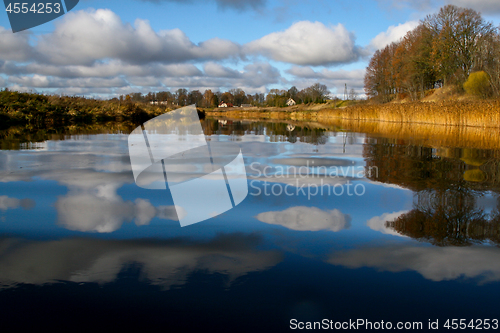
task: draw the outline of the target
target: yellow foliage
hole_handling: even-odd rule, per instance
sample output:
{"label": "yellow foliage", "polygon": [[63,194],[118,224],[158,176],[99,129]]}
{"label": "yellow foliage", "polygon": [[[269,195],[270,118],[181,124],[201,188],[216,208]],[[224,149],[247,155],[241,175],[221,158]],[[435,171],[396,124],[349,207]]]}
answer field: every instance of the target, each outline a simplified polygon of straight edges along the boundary
{"label": "yellow foliage", "polygon": [[484,172],[482,170],[478,169],[471,169],[473,170],[469,170],[465,171],[464,176],[463,175],[464,180],[472,182],[483,182],[486,180],[486,176]]}
{"label": "yellow foliage", "polygon": [[479,72],[474,72],[470,74],[468,80],[464,83],[463,87],[465,91],[469,94],[478,96],[482,98],[488,98],[491,94],[491,86],[489,77],[487,73],[483,71],[477,71]]}

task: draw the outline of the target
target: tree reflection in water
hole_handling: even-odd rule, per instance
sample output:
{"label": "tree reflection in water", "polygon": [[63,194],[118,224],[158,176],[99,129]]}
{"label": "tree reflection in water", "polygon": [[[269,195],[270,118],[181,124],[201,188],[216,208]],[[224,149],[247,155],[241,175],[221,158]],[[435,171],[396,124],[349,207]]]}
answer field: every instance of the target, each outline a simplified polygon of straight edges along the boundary
{"label": "tree reflection in water", "polygon": [[386,222],[386,226],[403,235],[411,237],[420,241],[426,241],[438,246],[467,246],[488,241],[500,245],[499,231],[500,227],[500,215],[497,210],[489,216],[476,203],[477,192],[465,187],[458,186],[444,190],[425,190],[415,193],[416,201],[414,205],[414,209],[392,221]]}
{"label": "tree reflection in water", "polygon": [[499,165],[498,151],[460,148],[433,148],[408,144],[403,140],[390,140],[383,138],[369,138],[364,147],[364,155],[368,169],[376,166],[379,172],[375,175],[368,174],[371,180],[397,185],[415,191],[414,209],[392,221],[386,222],[386,226],[403,235],[439,246],[467,246],[480,243],[491,242],[500,246],[500,201],[494,211],[488,214],[477,203],[478,198],[489,192],[496,196],[500,189]]}

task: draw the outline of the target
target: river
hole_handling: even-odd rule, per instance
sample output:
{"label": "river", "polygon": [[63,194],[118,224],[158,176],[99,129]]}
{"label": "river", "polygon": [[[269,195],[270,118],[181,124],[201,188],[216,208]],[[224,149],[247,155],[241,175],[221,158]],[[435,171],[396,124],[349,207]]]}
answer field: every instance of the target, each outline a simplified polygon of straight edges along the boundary
{"label": "river", "polygon": [[[475,137],[438,141],[424,135],[366,130],[361,126],[283,121],[236,120],[207,118],[201,123],[208,142],[227,141],[240,148],[244,159],[248,191],[245,199],[233,208],[201,222],[182,227],[170,190],[150,190],[135,185],[127,140],[132,128],[77,130],[55,134],[31,131],[29,135],[14,131],[2,137],[0,155],[0,301],[2,326],[9,328],[50,326],[57,329],[107,328],[148,330],[158,326],[170,331],[193,329],[240,332],[270,331],[278,332],[321,324],[323,328],[339,328],[357,322],[357,329],[403,327],[426,331],[431,324],[444,331],[448,319],[477,328],[498,327],[498,302],[500,294],[500,219],[498,195],[500,187],[500,151]],[[205,197],[193,193],[201,208]]]}

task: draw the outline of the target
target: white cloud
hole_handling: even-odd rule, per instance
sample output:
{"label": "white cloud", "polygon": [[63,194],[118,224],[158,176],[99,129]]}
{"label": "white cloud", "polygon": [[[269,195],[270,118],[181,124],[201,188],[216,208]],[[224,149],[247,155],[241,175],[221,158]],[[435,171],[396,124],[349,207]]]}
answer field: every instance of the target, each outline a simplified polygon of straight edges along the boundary
{"label": "white cloud", "polygon": [[497,248],[486,246],[464,247],[431,247],[409,246],[397,246],[395,247],[367,248],[354,250],[333,254],[328,261],[333,264],[345,266],[351,268],[371,267],[390,272],[415,271],[419,273],[427,279],[435,281],[452,280],[462,277],[469,278],[478,278],[483,282],[496,281],[500,280],[500,254]]}
{"label": "white cloud", "polygon": [[388,221],[393,221],[399,217],[400,216],[407,213],[409,211],[401,211],[397,212],[389,213],[382,214],[384,215],[374,217],[367,221],[367,225],[370,229],[381,232],[381,233],[386,234],[394,235],[403,237],[403,236],[395,231],[391,228],[386,227],[385,224]]}
{"label": "white cloud", "polygon": [[351,219],[349,215],[344,214],[337,209],[331,210],[322,210],[316,207],[297,206],[289,208],[283,211],[274,211],[261,213],[256,216],[258,220],[265,223],[284,226],[289,229],[303,231],[312,231],[325,230],[338,231],[349,228]]}
{"label": "white cloud", "polygon": [[[341,25],[327,27],[323,23],[304,21],[295,23],[285,31],[275,32],[242,46],[229,40],[214,38],[196,44],[180,29],[154,31],[148,21],[139,19],[132,24],[125,22],[115,13],[107,9],[71,11],[57,22],[55,30],[50,33],[38,35],[7,33],[6,29],[0,27],[0,73],[10,76],[2,84],[10,89],[23,91],[51,89],[56,93],[69,95],[122,94],[160,90],[175,90],[179,88],[223,90],[240,87],[247,93],[263,93],[271,85],[283,84],[300,86],[316,84],[318,78],[324,78],[328,87],[341,90],[346,82],[357,90],[362,90],[362,79],[349,77],[349,72],[323,70],[318,73],[309,68],[302,71],[314,72],[298,74],[298,67],[291,70],[296,73],[296,81],[288,82],[277,68],[264,61],[248,63],[247,53],[254,54],[289,63],[303,65],[326,65],[348,63],[358,59],[364,50],[355,45],[353,35]],[[235,60],[238,66],[244,65],[242,71],[223,64],[228,60]],[[310,76],[304,81],[302,76]]]}
{"label": "white cloud", "polygon": [[9,78],[9,82],[26,87],[41,88],[64,88],[68,87],[75,88],[107,88],[122,87],[130,85],[125,79],[116,77],[117,78],[84,78],[66,79],[55,77],[36,74],[32,76],[12,76]]}
{"label": "white cloud", "polygon": [[418,26],[419,22],[417,21],[408,21],[408,22],[400,24],[396,26],[391,26],[384,32],[379,33],[376,37],[371,40],[370,46],[373,51],[380,49],[382,49],[386,46],[393,42],[397,42],[406,35],[408,31],[412,30]]}
{"label": "white cloud", "polygon": [[320,22],[301,21],[294,24],[285,31],[275,32],[265,36],[258,40],[246,44],[243,48],[246,53],[263,55],[271,59],[278,61],[301,65],[327,65],[347,63],[353,62],[359,58],[360,52],[354,41],[354,37],[341,23],[336,26],[328,27]]}
{"label": "white cloud", "polygon": [[233,78],[237,78],[241,77],[241,73],[238,71],[228,68],[216,63],[212,62],[209,62],[204,65],[204,71],[206,75],[212,77]]}
{"label": "white cloud", "polygon": [[30,33],[22,33],[14,34],[10,31],[0,26],[0,60],[9,60],[24,61],[30,59],[33,55],[33,50],[29,43]]}
{"label": "white cloud", "polygon": [[49,76],[56,76],[62,78],[76,78],[95,77],[110,78],[120,76],[146,76],[163,77],[192,76],[203,75],[201,71],[195,66],[191,64],[163,64],[155,63],[139,65],[135,64],[127,64],[120,60],[110,60],[104,63],[100,62],[88,66],[78,65],[61,66],[36,63],[32,63],[25,65],[12,62],[5,62],[2,68],[3,72],[10,75],[23,74],[35,74]]}
{"label": "white cloud", "polygon": [[332,71],[325,68],[320,71],[316,71],[309,67],[305,67],[293,66],[286,72],[298,78],[307,79],[333,80],[345,82],[347,81],[354,82],[362,81],[364,77],[365,73],[364,69],[353,70],[349,71],[343,70]]}
{"label": "white cloud", "polygon": [[177,77],[165,78],[161,81],[165,86],[173,88],[182,87],[201,90],[210,89],[214,91],[221,89],[241,88],[247,93],[264,92],[267,85],[279,83],[282,78],[278,69],[267,63],[254,63],[245,66],[243,72],[239,72],[221,65],[208,64],[205,67],[209,75],[188,77]]}
{"label": "white cloud", "polygon": [[170,63],[183,62],[195,59],[224,59],[238,56],[240,48],[238,44],[217,38],[211,39],[196,45],[180,29],[164,30],[157,33],[151,27],[148,21],[139,19],[135,21],[134,26],[123,22],[118,15],[107,9],[71,12],[56,24],[56,28],[53,33],[40,36],[36,49],[39,53],[39,57],[45,62],[60,65],[89,65],[99,60],[110,59],[118,59],[128,63],[139,64],[154,62]]}

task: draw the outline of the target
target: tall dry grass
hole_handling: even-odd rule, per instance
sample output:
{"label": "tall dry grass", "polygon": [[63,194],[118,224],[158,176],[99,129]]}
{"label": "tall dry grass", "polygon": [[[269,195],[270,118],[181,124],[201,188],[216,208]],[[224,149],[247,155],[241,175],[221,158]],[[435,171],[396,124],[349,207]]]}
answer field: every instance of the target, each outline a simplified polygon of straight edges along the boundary
{"label": "tall dry grass", "polygon": [[320,110],[317,114],[317,120],[334,118],[361,120],[372,120],[399,123],[410,123],[433,124],[457,126],[490,127],[500,127],[500,100],[488,100],[486,101],[453,101],[431,102],[424,102],[376,104],[369,104],[357,105],[344,108]]}

